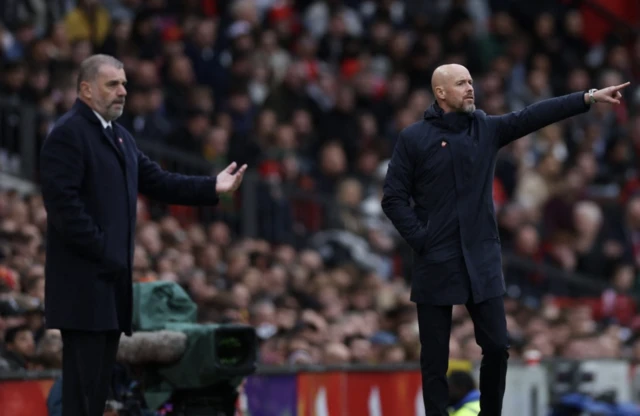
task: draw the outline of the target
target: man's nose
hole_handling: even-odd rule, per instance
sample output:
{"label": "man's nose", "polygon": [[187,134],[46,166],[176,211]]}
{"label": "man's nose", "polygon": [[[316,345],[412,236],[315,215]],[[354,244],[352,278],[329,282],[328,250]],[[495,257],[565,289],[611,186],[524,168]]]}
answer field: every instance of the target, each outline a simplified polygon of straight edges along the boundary
{"label": "man's nose", "polygon": [[122,97],[127,95],[127,91],[124,85],[121,85],[118,90],[117,93],[117,95]]}

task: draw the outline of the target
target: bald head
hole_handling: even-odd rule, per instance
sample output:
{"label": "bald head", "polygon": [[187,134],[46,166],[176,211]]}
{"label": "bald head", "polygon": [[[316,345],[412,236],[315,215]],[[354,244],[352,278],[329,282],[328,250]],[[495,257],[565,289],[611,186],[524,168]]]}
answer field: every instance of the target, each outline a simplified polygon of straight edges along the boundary
{"label": "bald head", "polygon": [[446,64],[438,67],[434,70],[431,81],[431,84],[434,95],[436,94],[436,88],[442,87],[446,84],[452,73],[456,70],[467,69],[462,66],[457,64]]}
{"label": "bald head", "polygon": [[434,96],[442,109],[446,112],[465,112],[470,113],[475,111],[473,81],[467,68],[458,64],[448,64],[437,67],[434,71],[431,82]]}

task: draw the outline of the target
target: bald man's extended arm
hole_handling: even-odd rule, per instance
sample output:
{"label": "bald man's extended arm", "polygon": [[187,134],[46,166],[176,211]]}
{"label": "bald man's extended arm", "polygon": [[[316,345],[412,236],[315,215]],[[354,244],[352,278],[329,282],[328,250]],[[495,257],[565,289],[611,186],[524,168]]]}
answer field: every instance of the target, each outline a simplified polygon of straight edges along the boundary
{"label": "bald man's extended arm", "polygon": [[518,111],[499,116],[492,116],[488,118],[496,127],[496,132],[497,146],[502,147],[517,139],[536,131],[546,126],[576,115],[586,112],[590,109],[590,105],[585,103],[584,92],[579,92],[548,99],[538,102]]}

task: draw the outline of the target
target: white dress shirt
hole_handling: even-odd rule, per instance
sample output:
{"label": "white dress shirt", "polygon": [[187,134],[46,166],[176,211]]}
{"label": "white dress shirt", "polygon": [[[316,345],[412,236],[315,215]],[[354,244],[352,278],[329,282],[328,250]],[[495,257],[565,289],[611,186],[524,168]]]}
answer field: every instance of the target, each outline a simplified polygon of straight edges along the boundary
{"label": "white dress shirt", "polygon": [[97,117],[100,121],[104,129],[108,128],[106,127],[111,127],[111,121],[106,121],[99,113],[94,110],[92,110]]}

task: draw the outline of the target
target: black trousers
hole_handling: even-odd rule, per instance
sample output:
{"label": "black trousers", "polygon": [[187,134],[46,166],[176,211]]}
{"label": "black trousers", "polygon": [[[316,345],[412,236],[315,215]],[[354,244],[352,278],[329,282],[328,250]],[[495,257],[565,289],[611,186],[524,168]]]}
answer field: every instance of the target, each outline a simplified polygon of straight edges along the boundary
{"label": "black trousers", "polygon": [[[469,301],[466,305],[474,325],[475,338],[483,353],[480,372],[480,416],[501,416],[506,377],[509,344],[508,339],[503,297],[496,297],[477,304]],[[440,306],[425,304],[417,304],[421,346],[421,366],[423,386],[423,396],[425,408],[425,416],[448,416],[447,410],[449,399],[448,384],[446,374],[448,369],[449,345],[452,321],[452,306]]]}
{"label": "black trousers", "polygon": [[115,364],[120,336],[120,332],[98,332],[62,330],[63,347],[62,406],[63,416],[99,416],[103,415]]}

